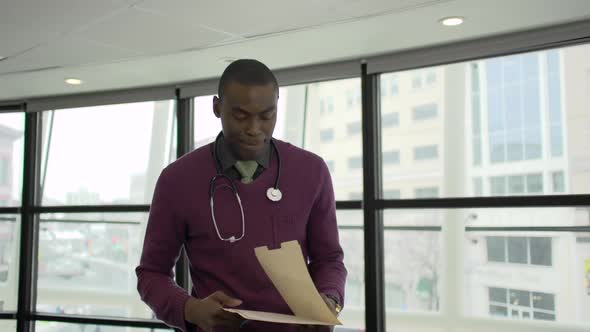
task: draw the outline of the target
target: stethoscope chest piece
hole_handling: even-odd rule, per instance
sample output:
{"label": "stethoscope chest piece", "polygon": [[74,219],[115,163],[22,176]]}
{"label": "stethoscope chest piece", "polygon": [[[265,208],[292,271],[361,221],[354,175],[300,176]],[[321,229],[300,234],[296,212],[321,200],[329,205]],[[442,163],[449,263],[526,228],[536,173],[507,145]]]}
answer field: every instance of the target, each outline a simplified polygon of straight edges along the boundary
{"label": "stethoscope chest piece", "polygon": [[266,193],[267,197],[270,201],[277,202],[281,200],[282,198],[282,193],[279,189],[272,187],[270,188],[268,188]]}

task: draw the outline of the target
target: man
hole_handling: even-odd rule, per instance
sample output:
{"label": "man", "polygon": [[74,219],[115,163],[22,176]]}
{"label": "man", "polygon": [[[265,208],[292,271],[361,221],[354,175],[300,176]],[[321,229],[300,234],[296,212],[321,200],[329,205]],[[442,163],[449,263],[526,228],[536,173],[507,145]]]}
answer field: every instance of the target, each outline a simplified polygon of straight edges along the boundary
{"label": "man", "polygon": [[[284,142],[272,138],[276,120],[278,93],[278,83],[272,72],[263,64],[255,60],[238,60],[228,66],[220,79],[217,97],[212,98],[214,115],[221,119],[222,131],[215,142],[187,154],[164,169],[157,182],[151,207],[140,264],[137,268],[138,290],[143,301],[149,305],[159,319],[184,331],[267,331],[330,330],[326,327],[294,326],[248,321],[221,309],[227,307],[291,314],[290,310],[254,256],[254,248],[264,246],[274,249],[286,241],[297,240],[301,247],[314,283],[328,305],[336,312],[343,306],[346,275],[336,222],[333,188],[327,166],[320,157]],[[174,282],[172,270],[182,247],[186,248],[193,285],[190,295]]]}

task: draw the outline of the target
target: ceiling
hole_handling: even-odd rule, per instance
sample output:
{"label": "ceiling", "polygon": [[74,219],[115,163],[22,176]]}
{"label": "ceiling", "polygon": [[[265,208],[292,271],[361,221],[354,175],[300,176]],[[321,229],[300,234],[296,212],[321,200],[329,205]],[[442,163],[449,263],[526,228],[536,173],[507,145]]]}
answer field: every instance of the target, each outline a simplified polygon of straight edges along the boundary
{"label": "ceiling", "polygon": [[[590,18],[590,0],[320,0],[281,1],[277,0],[211,0],[0,0],[0,57],[6,57],[0,64],[0,101],[180,83],[215,77],[222,72],[230,58],[257,58],[274,69],[279,69],[349,59],[360,59],[367,56],[553,25]],[[467,17],[465,23],[457,27],[443,27],[438,22],[440,18],[455,15]],[[81,78],[85,83],[76,87],[65,84],[64,78]]]}

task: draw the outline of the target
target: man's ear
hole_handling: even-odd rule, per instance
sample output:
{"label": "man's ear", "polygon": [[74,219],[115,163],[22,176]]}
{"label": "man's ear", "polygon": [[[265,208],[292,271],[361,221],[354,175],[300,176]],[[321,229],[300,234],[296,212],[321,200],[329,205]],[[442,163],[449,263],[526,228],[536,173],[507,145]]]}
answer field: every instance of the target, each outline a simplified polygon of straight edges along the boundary
{"label": "man's ear", "polygon": [[214,96],[213,99],[213,109],[214,115],[218,118],[220,118],[221,114],[220,115],[221,100],[216,96]]}

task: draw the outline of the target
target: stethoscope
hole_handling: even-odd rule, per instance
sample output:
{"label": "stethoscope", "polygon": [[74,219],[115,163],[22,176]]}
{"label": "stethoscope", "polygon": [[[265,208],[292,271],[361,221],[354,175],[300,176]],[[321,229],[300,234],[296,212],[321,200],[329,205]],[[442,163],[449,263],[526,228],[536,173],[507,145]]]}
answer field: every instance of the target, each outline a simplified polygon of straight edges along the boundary
{"label": "stethoscope", "polygon": [[[218,142],[222,134],[220,133],[215,140],[213,147],[213,157],[215,161],[216,169],[217,174],[210,180],[210,204],[211,214],[214,226],[219,239],[228,242],[233,243],[242,239],[245,234],[245,218],[242,203],[236,186],[232,179],[223,174],[221,163],[217,156]],[[222,237],[214,213],[214,196],[217,189],[224,187],[229,188],[235,196],[239,206],[241,215],[242,227],[241,236],[237,238],[233,236],[226,238]],[[273,202],[279,202],[282,198],[282,193],[279,188],[279,183],[281,172],[281,160],[279,152],[273,139],[270,138],[271,149],[275,151],[277,159],[277,173],[273,187],[267,188],[266,195],[269,200]],[[229,185],[225,183],[218,187],[214,186],[216,181],[225,178],[229,184]]]}

